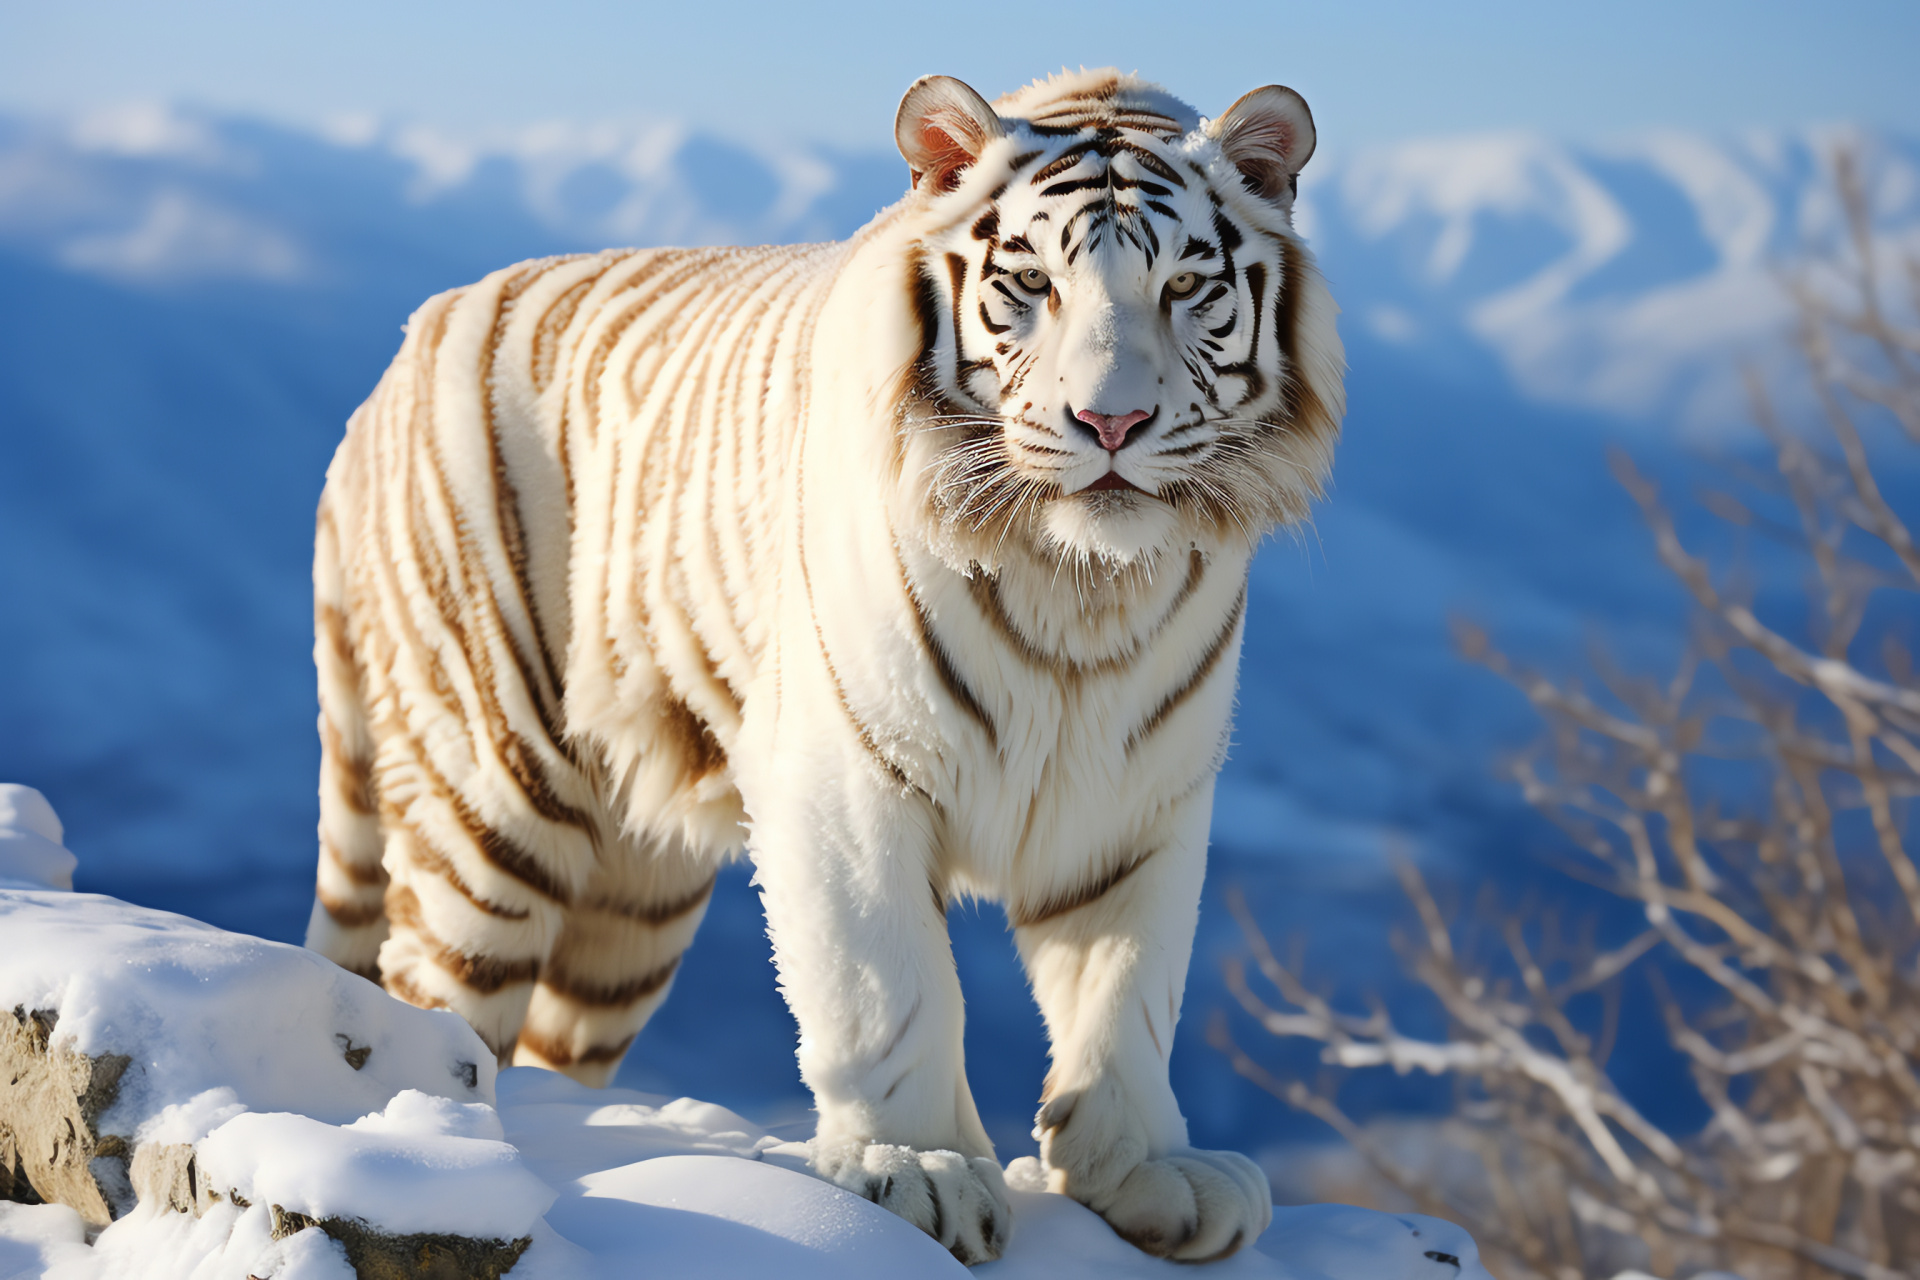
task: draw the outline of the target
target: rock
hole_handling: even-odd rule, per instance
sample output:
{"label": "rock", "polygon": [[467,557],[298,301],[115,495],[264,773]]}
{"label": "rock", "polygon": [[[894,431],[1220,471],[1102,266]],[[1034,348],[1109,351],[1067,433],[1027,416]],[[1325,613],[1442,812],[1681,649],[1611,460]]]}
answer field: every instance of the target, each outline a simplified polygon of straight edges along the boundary
{"label": "rock", "polygon": [[120,1080],[132,1060],[124,1054],[106,1053],[89,1056],[53,1039],[58,1013],[17,1007],[9,1014],[0,1014],[0,1196],[13,1201],[62,1203],[77,1211],[93,1230],[101,1229],[133,1207],[134,1195],[128,1167],[133,1152],[126,1136],[100,1133],[99,1120],[118,1097]]}
{"label": "rock", "polygon": [[186,1212],[200,1215],[216,1197],[210,1188],[201,1186],[197,1177],[196,1152],[191,1144],[150,1142],[136,1147],[130,1165],[130,1180],[137,1200],[143,1204],[151,1204],[169,1211]]}
{"label": "rock", "polygon": [[497,1280],[511,1270],[532,1242],[531,1235],[513,1240],[476,1238],[438,1233],[388,1234],[359,1219],[332,1217],[314,1218],[271,1205],[272,1235],[278,1241],[307,1228],[317,1228],[343,1245],[358,1280]]}

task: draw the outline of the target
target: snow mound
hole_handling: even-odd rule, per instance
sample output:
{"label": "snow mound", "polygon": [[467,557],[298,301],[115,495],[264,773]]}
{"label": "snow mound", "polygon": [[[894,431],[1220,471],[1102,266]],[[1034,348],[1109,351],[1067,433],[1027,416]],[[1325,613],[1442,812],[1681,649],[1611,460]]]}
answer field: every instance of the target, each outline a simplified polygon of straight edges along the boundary
{"label": "snow mound", "polygon": [[[89,894],[0,886],[0,1006],[50,1015],[52,1051],[128,1056],[119,1098],[101,1114],[100,1133],[126,1137],[136,1172],[152,1153],[192,1154],[187,1195],[155,1191],[88,1239],[88,1224],[68,1206],[0,1204],[0,1280],[348,1280],[368,1239],[393,1243],[408,1257],[426,1237],[482,1245],[519,1280],[587,1280],[628,1276],[642,1259],[650,1275],[833,1280],[855,1275],[962,1277],[968,1270],[905,1220],[806,1172],[805,1150],[712,1103],[585,1087],[557,1074],[523,1067],[498,1072],[475,1034],[453,1014],[415,1009],[310,953]],[[1443,1221],[1336,1206],[1283,1209],[1259,1245],[1204,1270],[1214,1280],[1490,1280],[1467,1233]],[[1088,1209],[1014,1176],[1012,1240],[1003,1259],[974,1270],[990,1280],[1107,1280],[1197,1274],[1191,1267],[1150,1258],[1125,1243]],[[0,786],[1,871],[44,887],[48,847],[63,853],[59,821],[36,791]]]}
{"label": "snow mound", "polygon": [[71,890],[77,858],[62,846],[63,827],[51,806],[38,790],[17,784],[0,784],[0,888]]}
{"label": "snow mound", "polygon": [[384,1109],[345,1126],[332,1126],[305,1116],[287,1113],[241,1114],[221,1125],[198,1145],[199,1176],[215,1189],[235,1189],[249,1203],[266,1203],[310,1217],[358,1219],[392,1234],[440,1233],[482,1238],[523,1238],[554,1200],[554,1193],[526,1168],[519,1151],[502,1140],[500,1120],[485,1104],[462,1105],[405,1089]]}
{"label": "snow mound", "polygon": [[90,1261],[90,1251],[87,1247],[85,1223],[78,1213],[62,1204],[30,1205],[0,1201],[0,1280],[24,1280],[49,1274],[54,1267],[68,1263],[84,1266]]}
{"label": "snow mound", "polygon": [[[545,1219],[561,1236],[588,1251],[611,1277],[645,1240],[646,1256],[677,1277],[840,1277],[855,1274],[961,1277],[969,1273],[928,1237],[885,1210],[798,1171],[797,1144],[785,1143],[727,1109],[685,1098],[674,1100],[621,1089],[594,1090],[537,1068],[509,1068],[498,1077],[498,1108],[507,1137],[559,1196]],[[1100,1217],[1065,1196],[1020,1189],[1022,1178],[1009,1176],[1014,1229],[1003,1259],[971,1269],[982,1280],[1128,1280],[1180,1276],[1225,1280],[1490,1280],[1470,1235],[1455,1225],[1419,1215],[1393,1215],[1339,1205],[1276,1208],[1274,1225],[1254,1248],[1200,1269],[1148,1257],[1118,1237]],[[538,1241],[527,1260],[538,1261]]]}

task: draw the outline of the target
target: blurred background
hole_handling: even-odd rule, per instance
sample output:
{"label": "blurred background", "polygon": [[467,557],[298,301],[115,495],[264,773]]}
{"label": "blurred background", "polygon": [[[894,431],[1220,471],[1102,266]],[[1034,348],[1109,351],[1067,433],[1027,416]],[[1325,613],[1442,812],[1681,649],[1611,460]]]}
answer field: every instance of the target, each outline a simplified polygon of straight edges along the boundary
{"label": "blurred background", "polygon": [[[897,97],[918,74],[953,73],[991,97],[1066,64],[1136,68],[1210,114],[1261,83],[1291,84],[1313,105],[1320,147],[1303,177],[1299,218],[1344,309],[1351,406],[1333,494],[1312,528],[1273,541],[1256,562],[1234,750],[1219,788],[1208,896],[1174,1068],[1197,1143],[1275,1153],[1329,1134],[1238,1076],[1202,1035],[1211,1014],[1232,1007],[1219,966],[1246,946],[1220,896],[1232,885],[1324,988],[1433,1028],[1386,939],[1407,910],[1389,864],[1404,849],[1453,908],[1490,891],[1504,910],[1592,919],[1602,940],[1632,929],[1632,912],[1554,870],[1555,836],[1496,766],[1538,731],[1524,698],[1452,652],[1449,619],[1476,619],[1510,652],[1565,669],[1600,635],[1617,661],[1659,668],[1686,638],[1684,603],[1604,459],[1616,444],[1675,492],[1751,454],[1743,361],[1796,413],[1813,403],[1794,372],[1780,267],[1841,229],[1824,159],[1843,140],[1870,159],[1878,233],[1920,246],[1920,9],[1908,3],[1471,4],[1113,3],[1006,7],[347,0],[321,5],[0,2],[0,777],[45,791],[81,860],[79,887],[298,942],[310,904],[316,767],[308,570],[313,506],[348,413],[371,388],[420,300],[522,257],[621,244],[750,243],[845,237],[905,189],[890,130]],[[674,995],[622,1068],[621,1084],[719,1101],[762,1121],[798,1120],[807,1106],[746,867],[728,873]],[[998,910],[955,908],[973,1087],[1004,1159],[1027,1151],[1045,1044]],[[1647,998],[1628,993],[1611,1073],[1642,1112],[1681,1133],[1706,1118]],[[1377,1072],[1341,1095],[1358,1117],[1431,1113],[1451,1105],[1446,1082]],[[1747,568],[1762,595],[1800,570],[1758,543]],[[1312,1046],[1269,1056],[1311,1072]],[[1882,484],[1912,494],[1915,477],[1895,469]]]}

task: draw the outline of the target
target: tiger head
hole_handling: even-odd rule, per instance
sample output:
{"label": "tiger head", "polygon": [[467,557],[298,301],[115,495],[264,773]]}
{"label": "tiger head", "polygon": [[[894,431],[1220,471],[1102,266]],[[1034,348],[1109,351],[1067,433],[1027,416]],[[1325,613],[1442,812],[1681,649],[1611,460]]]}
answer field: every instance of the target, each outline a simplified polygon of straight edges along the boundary
{"label": "tiger head", "polygon": [[1009,537],[1049,557],[1130,565],[1169,549],[1243,537],[1249,544],[1279,525],[1303,519],[1329,472],[1344,405],[1337,311],[1291,221],[1298,174],[1316,145],[1306,102],[1283,86],[1258,88],[1209,121],[1155,86],[1112,71],[1079,72],[1036,83],[991,105],[957,79],[927,76],[906,93],[895,130],[914,183],[902,211],[917,222],[912,279],[921,340],[901,421],[906,456],[925,477],[931,511],[963,558],[991,565]]}

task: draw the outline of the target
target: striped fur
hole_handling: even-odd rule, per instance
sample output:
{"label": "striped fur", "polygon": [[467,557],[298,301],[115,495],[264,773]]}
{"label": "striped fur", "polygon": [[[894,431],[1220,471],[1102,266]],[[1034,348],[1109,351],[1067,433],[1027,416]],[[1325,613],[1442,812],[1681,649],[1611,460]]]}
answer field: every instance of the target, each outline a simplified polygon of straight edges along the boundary
{"label": "striped fur", "polygon": [[[603,1084],[669,988],[722,862],[744,848],[754,860],[805,1075],[820,1109],[814,1168],[920,1223],[967,1262],[996,1256],[1006,1233],[1006,1197],[964,1079],[961,999],[945,934],[945,903],[963,894],[1005,902],[1054,1045],[1037,1131],[1053,1187],[1087,1202],[1144,1249],[1186,1259],[1229,1253],[1266,1225],[1266,1182],[1244,1157],[1192,1151],[1166,1073],[1197,911],[1214,775],[1224,754],[1253,547],[1267,531],[1303,517],[1328,472],[1343,405],[1335,310],[1290,222],[1292,177],[1311,149],[1311,121],[1287,90],[1262,90],[1213,123],[1132,77],[1085,71],[1038,83],[989,107],[957,82],[930,78],[909,91],[899,126],[915,189],[847,243],[779,248],[624,251],[523,263],[428,301],[335,455],[318,515],[315,578],[322,749],[320,859],[308,944],[416,1004],[457,1009],[502,1057]],[[1079,414],[1109,423],[1136,409],[1146,419],[1114,449]]]}

